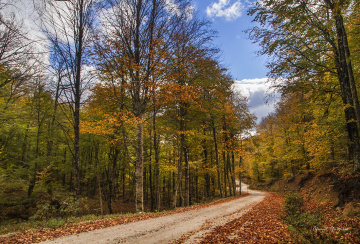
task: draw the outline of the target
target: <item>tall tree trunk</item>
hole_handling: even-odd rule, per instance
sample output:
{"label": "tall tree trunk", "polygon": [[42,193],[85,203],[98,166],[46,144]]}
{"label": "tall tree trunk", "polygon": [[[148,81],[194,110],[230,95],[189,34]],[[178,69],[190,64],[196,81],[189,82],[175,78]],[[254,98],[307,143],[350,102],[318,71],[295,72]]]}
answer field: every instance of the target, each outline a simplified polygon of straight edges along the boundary
{"label": "tall tree trunk", "polygon": [[80,127],[79,129],[80,121],[80,113],[81,91],[81,78],[82,60],[83,52],[84,30],[84,15],[83,17],[84,0],[79,0],[79,26],[77,26],[78,33],[78,37],[76,45],[75,62],[76,67],[75,68],[76,73],[75,77],[74,88],[75,103],[74,114],[74,123],[73,127],[74,131],[74,163],[75,185],[75,189],[76,197],[79,197],[81,193],[80,178]]}
{"label": "tall tree trunk", "polygon": [[216,130],[214,120],[212,117],[212,124],[213,136],[215,151],[215,156],[218,180],[218,185],[220,192],[221,197],[223,198],[224,196],[223,190],[221,182],[221,174],[220,167],[218,147],[216,134]]}
{"label": "tall tree trunk", "polygon": [[[338,7],[336,8],[333,4],[332,12],[334,13],[335,21],[336,19],[336,24],[338,40],[342,40],[338,42],[339,48],[339,52],[344,54],[340,54],[342,60],[342,65],[344,65],[344,70],[346,69],[351,89],[354,105],[356,115],[358,124],[358,128],[360,128],[360,108],[358,96],[357,89],[354,76],[352,64],[351,57],[350,49],[349,48],[348,39],[343,19],[340,8]],[[345,62],[343,62],[344,58]],[[345,65],[346,62],[346,67]]]}
{"label": "tall tree trunk", "polygon": [[156,188],[156,201],[155,199],[156,205],[156,210],[159,211],[160,211],[160,187],[160,172],[159,153],[159,146],[158,142],[159,140],[157,135],[156,124],[156,109],[154,104],[153,117],[153,129],[154,133],[153,137],[155,162],[155,168]]}
{"label": "tall tree trunk", "polygon": [[[35,162],[31,177],[28,189],[28,197],[30,197],[31,196],[35,186],[36,182],[36,177],[38,169],[38,164],[36,160],[35,161]],[[36,142],[35,158],[38,158],[39,154],[39,150],[40,130],[40,125],[38,126]]]}
{"label": "tall tree trunk", "polygon": [[103,209],[102,194],[101,185],[99,172],[97,172],[97,177],[98,187],[99,195],[100,211],[100,212],[103,217],[104,213]]}
{"label": "tall tree trunk", "polygon": [[114,193],[117,180],[117,166],[118,156],[120,152],[119,151],[116,147],[118,146],[114,145],[114,147],[112,150],[113,152],[111,156],[111,170],[109,165],[109,180],[108,184],[109,188],[109,194],[108,198],[109,208],[109,213],[111,214],[113,213],[112,206],[112,202],[114,199]]}
{"label": "tall tree trunk", "polygon": [[108,214],[112,214],[113,212],[112,208],[113,190],[112,173],[112,169],[111,171],[112,165],[111,167],[112,161],[112,156],[113,158],[112,152],[113,148],[110,148],[110,152],[108,153],[109,161],[110,161],[108,166],[106,170],[105,169],[106,174],[106,178],[107,194],[106,198],[107,202],[108,210]]}
{"label": "tall tree trunk", "polygon": [[121,173],[122,187],[122,201],[125,202],[126,192],[125,193],[125,189],[126,181],[125,183],[126,177],[126,173],[125,171],[126,167],[122,167]]}
{"label": "tall tree trunk", "polygon": [[[205,171],[205,190],[206,194],[205,194],[207,198],[210,197],[210,176],[208,170],[209,167],[208,162],[208,153],[207,148],[206,141],[205,139],[202,141],[203,153],[204,157],[203,162],[203,167]],[[206,136],[206,130],[204,125],[203,133],[204,137]],[[196,177],[198,177],[197,175]]]}
{"label": "tall tree trunk", "polygon": [[54,131],[54,126],[56,118],[57,110],[58,106],[58,102],[60,94],[60,88],[62,77],[61,71],[58,70],[58,78],[55,95],[54,102],[53,112],[51,120],[49,123],[48,128],[48,132],[47,149],[47,153],[48,161],[50,161],[50,157],[52,156],[53,147]]}
{"label": "tall tree trunk", "polygon": [[[223,124],[224,142],[224,146],[223,157],[225,168],[225,182],[228,183],[229,187],[229,195],[232,196],[233,194],[233,185],[231,181],[231,171],[230,154],[229,150],[230,148],[229,141],[229,137],[227,129],[227,125],[225,115],[223,117]],[[225,156],[226,154],[226,158]]]}
{"label": "tall tree trunk", "polygon": [[[343,51],[340,50],[343,48],[339,48],[338,76],[339,76],[341,91],[342,89],[342,96],[343,102],[345,106],[345,113],[346,127],[350,144],[350,155],[353,161],[354,173],[360,169],[360,149],[359,132],[356,113],[351,86],[349,80],[349,76],[347,70],[347,66],[346,57]],[[342,47],[343,37],[338,38],[339,47]]]}
{"label": "tall tree trunk", "polygon": [[29,199],[30,198],[34,189],[36,181],[36,176],[38,168],[38,166],[37,162],[35,162],[34,167],[32,171],[31,178],[29,184],[28,191],[27,195]]}
{"label": "tall tree trunk", "polygon": [[[42,121],[40,117],[40,106],[38,106],[37,109],[37,123],[38,123],[36,136],[35,155],[35,162],[32,174],[29,185],[28,192],[28,197],[30,197],[31,196],[35,186],[36,182],[38,167],[38,163],[36,159],[39,157],[39,151],[40,135],[40,131],[42,123]],[[51,194],[52,193],[51,190],[47,192]],[[40,89],[38,95],[40,96]],[[35,93],[34,98],[36,98],[36,94]],[[39,97],[38,99],[40,99]]]}
{"label": "tall tree trunk", "polygon": [[230,191],[229,191],[231,196],[235,195],[234,194],[234,192],[232,180],[231,175],[232,177],[232,172],[231,163],[230,152],[227,152],[227,167],[228,173],[227,171],[229,186]]}
{"label": "tall tree trunk", "polygon": [[189,161],[188,150],[186,146],[184,150],[185,169],[185,191],[184,206],[186,207],[190,205],[190,170]]}
{"label": "tall tree trunk", "polygon": [[[147,165],[144,165],[143,170],[143,180],[144,178],[143,185],[143,193],[144,203],[143,203],[145,207],[148,203],[148,176],[147,178],[148,174],[148,169]],[[144,154],[144,162],[148,161],[146,160],[146,156]],[[145,150],[146,152],[146,147]]]}
{"label": "tall tree trunk", "polygon": [[134,77],[132,82],[133,88],[132,94],[133,98],[133,107],[135,116],[139,119],[137,126],[137,131],[136,135],[137,141],[136,153],[135,174],[135,183],[136,187],[135,192],[136,212],[140,212],[144,211],[143,194],[144,189],[143,188],[143,120],[142,122],[144,111],[145,101],[142,100],[142,90],[140,74],[139,68],[141,65],[141,44],[140,40],[141,30],[141,19],[143,4],[143,0],[136,0],[136,14],[135,18],[136,22],[134,44],[134,59],[135,63],[138,67],[135,67]]}
{"label": "tall tree trunk", "polygon": [[177,197],[181,181],[182,169],[183,154],[183,150],[181,150],[181,145],[180,147],[179,153],[178,168],[177,177],[174,189],[173,202],[173,207],[176,208],[177,204]]}
{"label": "tall tree trunk", "polygon": [[149,170],[149,176],[150,192],[150,204],[151,212],[153,212],[155,208],[155,201],[153,179],[153,174],[152,163],[150,159]]}
{"label": "tall tree trunk", "polygon": [[360,170],[360,143],[359,139],[360,117],[360,111],[358,97],[352,67],[346,32],[344,25],[340,7],[338,1],[325,0],[332,12],[336,23],[336,29],[338,45],[338,50],[334,50],[335,54],[335,61],[337,69],[337,72],[340,84],[342,97],[345,108],[345,112],[346,126],[350,143],[350,153],[353,160],[353,167],[355,172]]}
{"label": "tall tree trunk", "polygon": [[[240,169],[239,174],[239,195],[242,195],[242,173]],[[240,157],[240,163],[241,161],[241,155]],[[241,163],[240,164],[241,166]]]}
{"label": "tall tree trunk", "polygon": [[200,199],[199,192],[198,178],[199,179],[198,173],[198,169],[196,166],[195,175],[195,201],[198,202],[199,202],[199,197]]}
{"label": "tall tree trunk", "polygon": [[[136,135],[137,139],[136,156],[135,171],[135,180],[136,188],[135,192],[136,210],[138,212],[142,212],[144,211],[143,198],[143,123],[141,120],[137,125],[137,131]],[[142,120],[142,118],[139,119]]]}
{"label": "tall tree trunk", "polygon": [[[187,206],[189,198],[189,168],[187,151],[186,140],[186,135],[185,137],[186,129],[185,121],[186,111],[186,106],[188,106],[184,103],[180,103],[179,116],[179,120],[180,142],[180,153],[178,169],[178,175],[176,184],[175,188],[174,201],[174,207],[176,207],[177,195],[179,188],[181,185],[181,175],[183,159],[185,162],[185,203],[183,200],[181,205],[185,204]],[[181,193],[181,197],[182,199],[182,195]]]}
{"label": "tall tree trunk", "polygon": [[232,163],[232,168],[231,166],[232,170],[231,176],[233,187],[233,192],[235,197],[236,195],[236,187],[235,172],[235,156],[233,151],[231,155]]}
{"label": "tall tree trunk", "polygon": [[242,173],[241,169],[242,165],[242,160],[243,146],[243,142],[241,137],[240,140],[240,147],[241,153],[240,151],[239,166],[239,193],[241,196],[242,192]]}
{"label": "tall tree trunk", "polygon": [[228,195],[228,185],[227,187],[228,179],[228,166],[226,160],[226,155],[225,150],[223,150],[222,155],[223,162],[224,168],[223,175],[224,173],[224,189],[225,197],[229,196]]}
{"label": "tall tree trunk", "polygon": [[102,195],[103,195],[101,185],[100,169],[99,156],[99,146],[98,143],[95,147],[94,158],[95,156],[96,168],[96,178],[99,195],[100,212],[102,216],[104,215],[104,211]]}
{"label": "tall tree trunk", "polygon": [[183,157],[185,165],[185,191],[185,195],[184,200],[182,205],[187,206],[189,206],[190,202],[190,173],[188,149],[187,145],[186,136],[186,128],[185,117],[187,113],[187,106],[189,106],[185,103],[181,103],[180,106],[180,133],[181,133],[180,137],[181,149],[183,153]]}

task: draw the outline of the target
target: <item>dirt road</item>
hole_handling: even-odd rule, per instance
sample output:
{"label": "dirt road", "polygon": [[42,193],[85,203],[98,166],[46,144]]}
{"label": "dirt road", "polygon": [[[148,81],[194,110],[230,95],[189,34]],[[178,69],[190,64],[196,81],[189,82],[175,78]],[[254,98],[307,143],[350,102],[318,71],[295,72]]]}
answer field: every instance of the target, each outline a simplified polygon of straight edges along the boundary
{"label": "dirt road", "polygon": [[[67,236],[50,241],[42,242],[45,243],[84,243],[88,244],[97,243],[139,243],[143,244],[152,243],[170,243],[181,238],[184,235],[188,235],[186,243],[196,243],[201,240],[202,236],[218,225],[224,224],[234,219],[239,217],[249,209],[253,205],[261,201],[265,197],[266,193],[249,190],[250,195],[245,197],[199,209],[165,216],[157,218],[154,218],[108,228],[91,231],[72,236]],[[242,184],[242,191],[247,192],[247,185]]]}

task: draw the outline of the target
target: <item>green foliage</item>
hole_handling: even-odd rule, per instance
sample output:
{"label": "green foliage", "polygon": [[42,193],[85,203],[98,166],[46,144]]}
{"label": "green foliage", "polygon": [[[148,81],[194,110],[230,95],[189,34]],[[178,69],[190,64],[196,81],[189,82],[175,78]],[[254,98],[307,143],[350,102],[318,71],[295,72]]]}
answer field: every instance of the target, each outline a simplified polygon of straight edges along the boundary
{"label": "green foliage", "polygon": [[28,219],[30,212],[30,208],[32,204],[31,200],[26,197],[26,185],[24,181],[13,180],[17,178],[10,177],[5,174],[1,174],[0,177],[0,220],[4,220],[14,218]]}
{"label": "green foliage", "polygon": [[303,207],[304,201],[302,196],[296,193],[292,193],[292,194],[285,195],[285,204],[284,208],[286,213],[288,217],[293,218],[295,218],[302,213],[303,213]]}
{"label": "green foliage", "polygon": [[[346,148],[349,140],[354,147],[358,147],[359,142],[354,140],[353,134],[358,134],[357,129],[348,125],[356,121],[355,113],[349,112],[351,106],[360,113],[355,101],[358,96],[357,92],[358,86],[359,49],[355,46],[359,35],[354,29],[359,23],[359,4],[355,4],[356,1],[320,1],[315,4],[307,1],[281,1],[265,0],[252,5],[248,13],[253,16],[258,25],[248,31],[250,38],[259,43],[262,48],[259,53],[268,56],[269,77],[273,78],[272,85],[282,96],[276,111],[261,123],[259,130],[262,141],[261,151],[265,164],[267,178],[272,178],[273,172],[270,162],[276,161],[281,174],[293,176],[302,171],[314,170],[318,171],[342,169],[348,171],[347,165],[348,158],[357,157],[355,153],[351,155],[347,155]],[[359,159],[352,159],[354,170],[358,167],[356,163]],[[354,82],[358,85],[350,84],[354,68]],[[348,75],[341,72],[348,73],[350,79],[344,78]],[[350,154],[352,150],[360,151],[356,149],[349,149]]]}
{"label": "green foliage", "polygon": [[62,226],[66,223],[66,219],[60,218],[52,218],[48,220],[45,223],[44,227],[49,228],[58,228]]}
{"label": "green foliage", "polygon": [[40,205],[42,206],[38,208],[38,210],[35,215],[34,215],[29,219],[34,220],[42,220],[49,219],[54,215],[56,214],[57,210],[56,206],[54,206],[49,203],[44,203],[46,204]]}
{"label": "green foliage", "polygon": [[296,193],[292,193],[294,194],[285,195],[285,203],[284,207],[285,213],[284,220],[288,223],[289,227],[288,227],[295,240],[300,243],[322,243],[318,239],[316,234],[313,229],[321,226],[320,217],[313,213],[309,211],[304,211],[304,202],[303,197]]}
{"label": "green foliage", "polygon": [[55,219],[52,221],[56,222],[57,216],[66,220],[68,217],[72,216],[76,216],[80,211],[79,201],[73,197],[68,197],[63,200],[64,201],[53,200],[50,202],[48,202],[41,204],[36,213],[36,214],[31,217],[32,220],[44,220]]}
{"label": "green foliage", "polygon": [[285,195],[285,203],[284,207],[285,215],[283,216],[288,225],[288,228],[291,232],[293,239],[298,243],[335,243],[339,243],[327,235],[323,235],[317,231],[318,229],[322,229],[322,224],[320,214],[315,212],[309,211],[305,211],[304,206],[304,200],[302,196],[297,193],[293,193],[291,194]]}
{"label": "green foliage", "polygon": [[257,179],[258,172],[262,172],[264,181],[268,183],[284,178],[286,179],[305,172],[322,172],[331,170],[346,169],[351,164],[345,164],[348,158],[346,146],[347,142],[345,126],[341,109],[341,100],[325,94],[309,93],[308,95],[298,91],[290,94],[283,95],[277,105],[275,112],[263,119],[257,129],[258,133],[252,143],[254,152],[250,160],[252,167],[257,170],[253,172],[253,179]]}

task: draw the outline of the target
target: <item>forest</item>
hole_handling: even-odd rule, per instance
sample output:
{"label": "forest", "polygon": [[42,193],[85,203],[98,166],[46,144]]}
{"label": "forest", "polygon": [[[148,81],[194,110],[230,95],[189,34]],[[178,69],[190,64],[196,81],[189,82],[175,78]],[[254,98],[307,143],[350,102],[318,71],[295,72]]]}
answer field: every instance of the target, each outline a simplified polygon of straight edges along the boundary
{"label": "forest", "polygon": [[[234,81],[228,71],[219,61],[219,50],[211,43],[216,34],[210,27],[210,23],[198,17],[189,1],[182,0],[178,1],[150,0],[145,1],[85,0],[59,2],[46,0],[33,2],[44,39],[42,43],[36,40],[15,15],[1,15],[0,131],[0,152],[1,218],[39,219],[71,215],[94,214],[110,214],[125,211],[133,212],[156,211],[194,204],[214,198],[236,195],[236,179],[241,170],[238,159],[244,153],[241,140],[254,125],[255,118],[249,112],[246,98],[231,90]],[[1,8],[4,12],[8,6],[2,2]]]}
{"label": "forest", "polygon": [[359,172],[360,168],[359,128],[360,114],[358,95],[360,70],[359,66],[360,56],[359,41],[360,33],[360,5],[358,1],[260,1],[248,12],[259,25],[247,31],[250,38],[261,46],[260,55],[268,55],[269,79],[273,86],[281,95],[275,111],[262,120],[257,127],[257,135],[247,142],[254,152],[248,156],[246,170],[255,181],[271,182],[309,172],[316,174],[327,172],[338,172],[345,176]]}
{"label": "forest", "polygon": [[350,175],[360,170],[360,109],[357,90],[359,86],[360,2],[348,0],[308,0],[254,1],[248,12],[257,25],[247,31],[249,38],[260,45],[259,55],[268,55],[268,81],[281,96],[275,111],[256,124],[256,117],[250,113],[247,98],[233,89],[234,79],[221,62],[219,49],[212,43],[216,35],[209,21],[198,16],[190,0],[89,0],[67,1],[38,0],[31,1],[41,33],[37,36],[24,27],[24,20],[14,12],[9,13],[10,3],[0,1],[0,220],[19,219],[45,219],[75,215],[95,214],[99,215],[123,212],[160,211],[240,194],[237,190],[237,182],[243,180],[261,184],[288,178],[306,172],[318,173],[332,171]]}

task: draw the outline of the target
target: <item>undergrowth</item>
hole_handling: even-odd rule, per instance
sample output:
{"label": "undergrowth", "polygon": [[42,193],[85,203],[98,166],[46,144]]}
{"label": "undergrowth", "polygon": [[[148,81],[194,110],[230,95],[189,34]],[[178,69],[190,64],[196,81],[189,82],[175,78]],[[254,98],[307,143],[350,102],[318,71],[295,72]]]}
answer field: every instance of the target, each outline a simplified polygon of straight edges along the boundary
{"label": "undergrowth", "polygon": [[313,244],[322,243],[339,243],[339,242],[326,235],[322,234],[321,232],[324,228],[322,224],[321,218],[319,213],[312,211],[305,211],[304,206],[304,201],[302,196],[296,193],[285,195],[285,203],[284,208],[285,214],[284,219],[288,225],[288,229],[290,230],[292,237],[297,243],[315,243]]}

